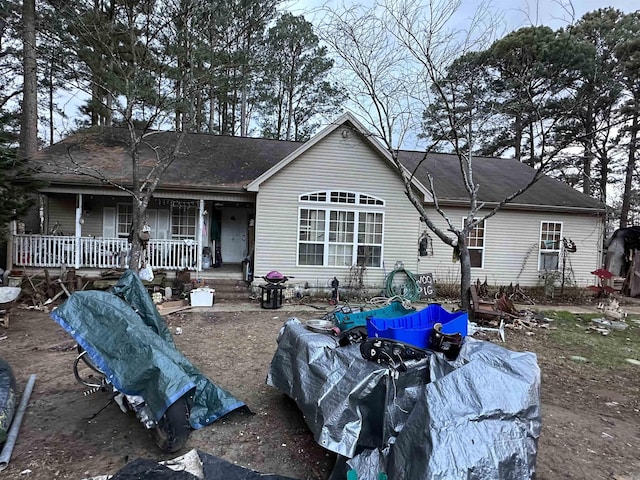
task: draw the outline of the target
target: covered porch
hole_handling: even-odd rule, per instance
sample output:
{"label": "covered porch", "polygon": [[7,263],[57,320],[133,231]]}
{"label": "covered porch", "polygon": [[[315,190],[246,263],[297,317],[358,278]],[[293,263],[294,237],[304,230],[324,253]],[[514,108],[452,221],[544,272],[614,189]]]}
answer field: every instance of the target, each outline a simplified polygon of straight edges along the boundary
{"label": "covered porch", "polygon": [[[83,192],[54,191],[43,193],[40,208],[40,222],[26,225],[13,224],[7,247],[7,270],[15,269],[29,271],[65,267],[95,274],[97,270],[129,268],[131,246],[129,238],[132,215],[131,200],[126,196],[117,194],[110,190],[94,189],[91,193]],[[226,278],[232,270],[234,278],[242,279],[247,274],[245,262],[253,250],[253,231],[254,205],[252,196],[233,194],[181,194],[165,192],[154,199],[146,211],[145,220],[150,236],[141,260],[155,270],[174,272],[187,270],[198,273],[199,278],[214,278],[222,272],[221,266],[225,265]]]}

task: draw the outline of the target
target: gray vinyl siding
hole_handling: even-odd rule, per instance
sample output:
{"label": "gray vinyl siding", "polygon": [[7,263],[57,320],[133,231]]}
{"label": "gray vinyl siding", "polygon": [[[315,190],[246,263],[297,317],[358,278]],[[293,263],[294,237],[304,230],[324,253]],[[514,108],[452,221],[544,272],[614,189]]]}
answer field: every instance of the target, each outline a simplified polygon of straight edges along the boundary
{"label": "gray vinyl siding", "polygon": [[[603,226],[602,219],[587,214],[564,213],[530,212],[517,210],[502,210],[485,222],[485,247],[483,268],[472,268],[472,282],[479,278],[482,283],[486,279],[489,285],[496,286],[514,284],[518,283],[522,286],[543,286],[542,272],[538,270],[539,240],[541,222],[562,222],[562,236],[575,242],[577,249],[576,253],[567,253],[565,277],[574,278],[577,286],[582,287],[594,284],[594,277],[589,273],[601,266],[602,252]],[[429,232],[433,242],[434,256],[422,257],[419,263],[419,273],[433,272],[436,281],[458,283],[460,278],[459,262],[452,262],[452,248],[442,243],[433,233]],[[461,227],[463,217],[468,213],[466,209],[445,209],[453,224]],[[437,226],[444,227],[446,222],[436,214],[432,217]],[[562,255],[560,255],[558,270],[562,270]]]}
{"label": "gray vinyl siding", "polygon": [[51,234],[57,223],[59,225],[57,234],[61,234],[73,236],[75,233],[75,219],[76,195],[50,195],[47,200],[47,214],[45,217],[44,234]]}
{"label": "gray vinyl siding", "polygon": [[417,267],[418,214],[404,193],[404,186],[395,169],[357,135],[353,134],[347,138],[342,138],[341,129],[337,129],[260,185],[256,205],[256,227],[255,278],[259,277],[274,269],[294,278],[291,283],[302,284],[307,282],[313,287],[328,287],[335,275],[343,286],[349,284],[349,267],[297,266],[297,252],[299,208],[298,198],[302,194],[324,190],[352,191],[377,197],[385,201],[383,239],[383,268],[367,267],[364,278],[365,286],[382,287],[386,272],[393,270],[396,261],[401,261],[406,269],[415,272]]}

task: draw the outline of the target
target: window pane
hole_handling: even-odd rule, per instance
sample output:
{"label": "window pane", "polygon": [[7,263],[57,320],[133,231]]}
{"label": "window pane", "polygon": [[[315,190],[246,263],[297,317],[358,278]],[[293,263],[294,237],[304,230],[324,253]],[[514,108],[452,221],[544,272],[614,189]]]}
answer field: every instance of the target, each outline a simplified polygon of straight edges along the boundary
{"label": "window pane", "polygon": [[335,203],[347,203],[354,204],[356,199],[355,193],[334,191],[330,193],[330,202]]}
{"label": "window pane", "polygon": [[559,250],[560,246],[561,236],[561,229],[562,225],[560,223],[550,222],[543,222],[541,225],[540,248],[542,250]]}
{"label": "window pane", "polygon": [[374,244],[382,244],[382,213],[360,213],[359,222],[359,243]]}
{"label": "window pane", "polygon": [[354,233],[354,212],[334,211],[330,211],[330,223],[329,240],[330,242],[345,243],[353,243]]}
{"label": "window pane", "polygon": [[300,218],[299,241],[307,241],[316,242],[324,240],[325,220],[325,211],[321,210],[301,209]]}
{"label": "window pane", "polygon": [[472,267],[481,268],[483,267],[482,262],[482,249],[471,249],[470,247],[469,251],[471,266]]}
{"label": "window pane", "polygon": [[381,266],[381,246],[359,246],[358,249],[357,260],[357,264],[366,266],[371,267],[377,267]]}
{"label": "window pane", "polygon": [[331,266],[352,266],[353,245],[342,245],[330,244],[329,247],[328,264]]}
{"label": "window pane", "polygon": [[122,204],[117,204],[117,215],[118,219],[117,224],[117,233],[119,237],[126,237],[130,234],[133,219],[132,210],[132,205]]}
{"label": "window pane", "polygon": [[359,201],[360,204],[367,205],[385,205],[383,204],[385,203],[380,200],[374,198],[367,195],[361,195]]}
{"label": "window pane", "polygon": [[381,266],[382,237],[383,225],[383,213],[361,212],[359,216],[357,261],[358,265],[377,267]]}
{"label": "window pane", "polygon": [[172,237],[175,239],[195,239],[196,223],[196,207],[179,207],[172,210]]}
{"label": "window pane", "polygon": [[323,265],[324,248],[324,244],[309,244],[301,243],[299,246],[299,265]]}
{"label": "window pane", "polygon": [[552,253],[541,253],[541,270],[558,270],[558,259],[559,257],[557,251]]}

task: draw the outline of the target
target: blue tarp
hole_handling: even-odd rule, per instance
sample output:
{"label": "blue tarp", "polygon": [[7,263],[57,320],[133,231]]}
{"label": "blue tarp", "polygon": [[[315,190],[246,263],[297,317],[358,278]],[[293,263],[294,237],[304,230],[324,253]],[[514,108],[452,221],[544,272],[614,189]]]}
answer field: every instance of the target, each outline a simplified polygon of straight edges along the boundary
{"label": "blue tarp", "polygon": [[155,419],[159,420],[170,405],[185,394],[192,392],[194,396],[190,420],[192,428],[197,429],[209,424],[226,414],[246,405],[228,392],[212,383],[189,361],[176,348],[169,330],[139,278],[133,270],[127,270],[119,280],[112,293],[100,291],[90,291],[76,292],[58,308],[51,313],[51,317],[58,323],[85,349],[92,360],[118,390],[126,394],[143,396]]}

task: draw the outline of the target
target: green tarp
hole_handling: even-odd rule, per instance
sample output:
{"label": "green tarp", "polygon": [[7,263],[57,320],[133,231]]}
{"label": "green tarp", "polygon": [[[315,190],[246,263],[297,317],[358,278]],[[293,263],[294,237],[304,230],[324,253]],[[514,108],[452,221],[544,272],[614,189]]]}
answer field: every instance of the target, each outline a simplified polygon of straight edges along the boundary
{"label": "green tarp", "polygon": [[197,429],[209,424],[226,414],[246,405],[228,392],[212,383],[188,360],[176,348],[170,332],[136,273],[127,269],[113,289],[113,293],[98,291],[88,291],[76,292],[58,308],[51,313],[51,317],[65,329],[85,349],[92,360],[118,390],[126,394],[143,396],[156,420],[160,419],[168,407],[179,398],[190,392],[194,393],[191,415],[191,427]]}

